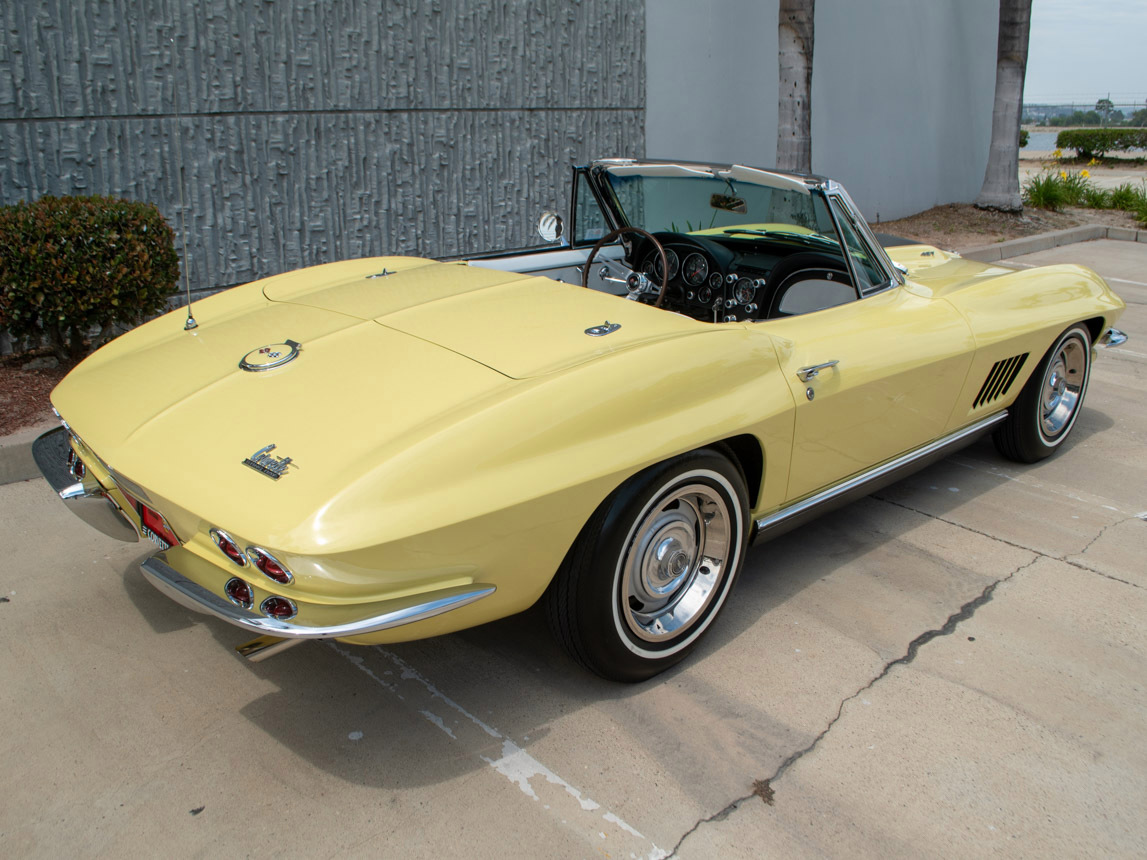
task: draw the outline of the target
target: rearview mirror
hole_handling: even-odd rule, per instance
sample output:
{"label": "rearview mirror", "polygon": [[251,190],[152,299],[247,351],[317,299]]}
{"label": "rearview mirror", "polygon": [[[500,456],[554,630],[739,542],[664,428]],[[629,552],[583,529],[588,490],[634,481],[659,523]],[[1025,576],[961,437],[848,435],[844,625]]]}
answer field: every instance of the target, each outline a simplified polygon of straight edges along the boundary
{"label": "rearview mirror", "polygon": [[747,214],[747,204],[745,200],[738,197],[720,194],[712,194],[710,202],[710,206],[715,209],[742,214]]}
{"label": "rearview mirror", "polygon": [[541,214],[538,223],[537,230],[542,239],[548,243],[555,243],[560,241],[563,235],[564,229],[564,225],[561,216],[552,211],[546,211]]}

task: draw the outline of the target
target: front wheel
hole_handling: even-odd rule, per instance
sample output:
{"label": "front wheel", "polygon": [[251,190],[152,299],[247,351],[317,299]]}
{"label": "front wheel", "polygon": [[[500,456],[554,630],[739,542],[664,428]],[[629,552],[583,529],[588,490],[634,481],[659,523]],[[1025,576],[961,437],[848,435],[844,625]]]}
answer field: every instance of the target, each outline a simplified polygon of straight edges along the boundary
{"label": "front wheel", "polygon": [[1091,352],[1090,332],[1083,325],[1076,325],[1064,332],[1044,357],[1042,362],[1029,379],[1010,410],[1007,418],[994,435],[995,446],[1005,457],[1019,462],[1032,463],[1050,456],[1068,436],[1081,410],[1089,379]]}
{"label": "front wheel", "polygon": [[556,637],[576,661],[605,679],[634,682],[647,679],[684,659],[714,622],[728,596],[741,566],[747,546],[748,501],[742,472],[723,454],[708,449],[678,457],[637,474],[604,501],[583,529],[545,595],[547,616]]}

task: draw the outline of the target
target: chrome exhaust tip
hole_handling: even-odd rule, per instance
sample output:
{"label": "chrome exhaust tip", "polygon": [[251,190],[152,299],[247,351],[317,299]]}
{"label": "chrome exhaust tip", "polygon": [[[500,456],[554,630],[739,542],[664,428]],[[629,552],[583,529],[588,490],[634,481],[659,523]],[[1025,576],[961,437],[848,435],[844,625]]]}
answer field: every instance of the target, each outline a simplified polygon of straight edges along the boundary
{"label": "chrome exhaust tip", "polygon": [[241,645],[235,649],[238,654],[252,662],[260,662],[307,640],[300,638],[282,638],[268,635],[264,635]]}

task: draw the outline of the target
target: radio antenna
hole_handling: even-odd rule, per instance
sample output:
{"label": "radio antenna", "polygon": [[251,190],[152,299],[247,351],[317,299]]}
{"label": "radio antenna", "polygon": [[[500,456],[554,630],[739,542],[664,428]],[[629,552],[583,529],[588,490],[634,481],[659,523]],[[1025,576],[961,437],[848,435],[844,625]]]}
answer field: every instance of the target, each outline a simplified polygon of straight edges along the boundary
{"label": "radio antenna", "polygon": [[178,63],[174,37],[169,38],[172,48],[172,74],[175,114],[177,122],[176,135],[176,151],[177,175],[180,205],[180,224],[184,258],[182,266],[185,286],[187,317],[184,327],[185,331],[197,328],[198,324],[192,315],[191,304],[191,293],[188,262],[188,237],[185,218],[184,176],[183,172],[181,115],[178,88]]}

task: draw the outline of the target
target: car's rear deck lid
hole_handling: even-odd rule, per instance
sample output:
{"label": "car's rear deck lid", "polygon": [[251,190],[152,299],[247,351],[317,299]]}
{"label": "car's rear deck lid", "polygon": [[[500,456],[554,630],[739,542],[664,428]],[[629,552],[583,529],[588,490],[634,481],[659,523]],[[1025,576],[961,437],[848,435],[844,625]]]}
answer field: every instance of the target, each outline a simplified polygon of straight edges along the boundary
{"label": "car's rear deck lid", "polygon": [[[438,263],[410,258],[378,258],[340,266],[338,278],[314,280],[320,269],[305,270],[311,277],[276,278],[263,289],[269,299],[321,308],[376,322],[463,355],[515,379],[529,378],[564,369],[642,342],[704,331],[710,327],[686,317],[607,294],[543,278],[452,263]],[[608,322],[610,333],[597,333]]]}

